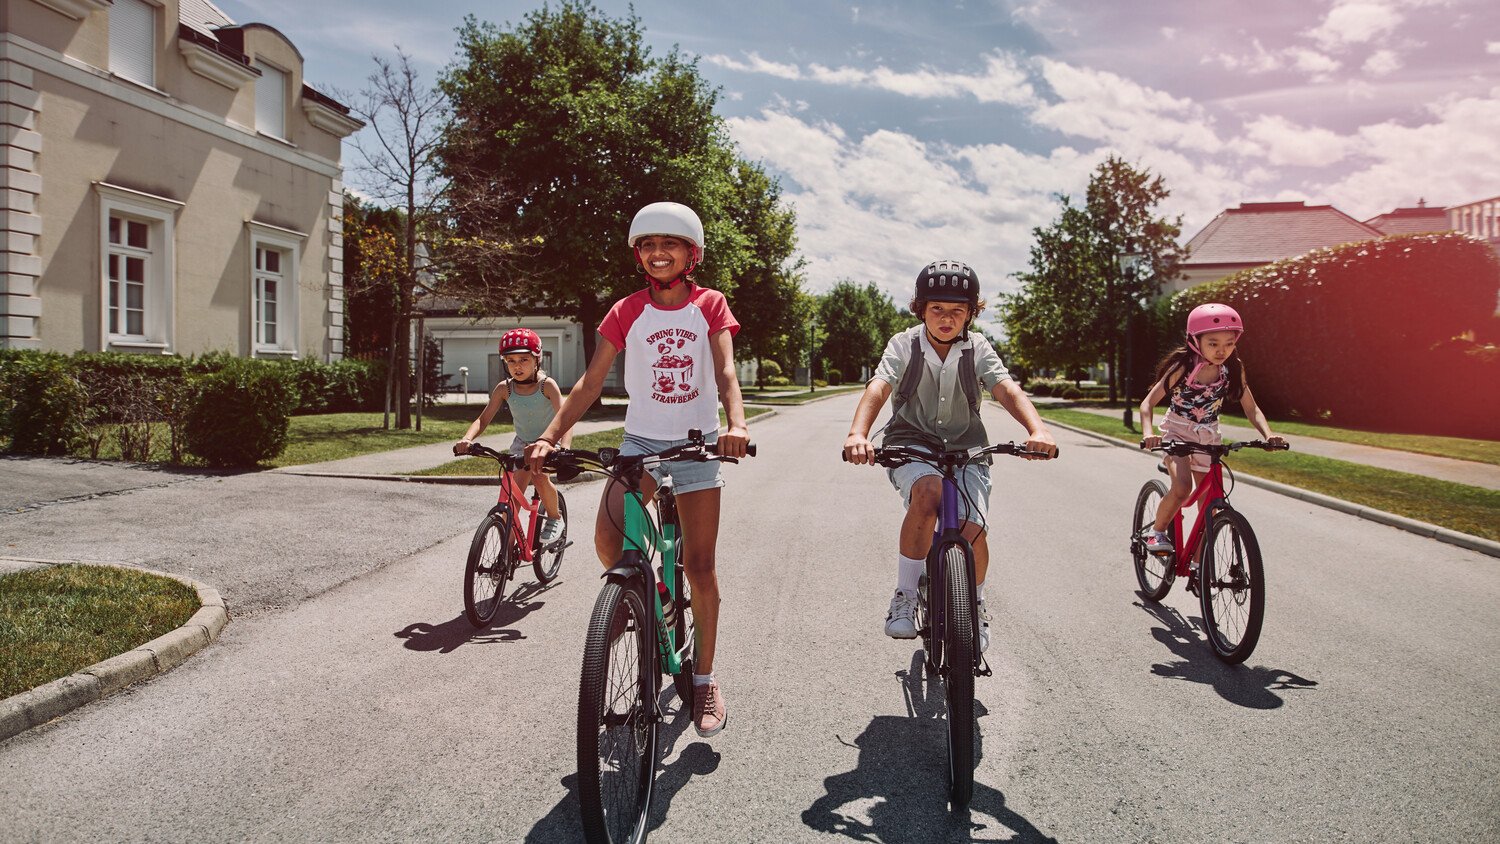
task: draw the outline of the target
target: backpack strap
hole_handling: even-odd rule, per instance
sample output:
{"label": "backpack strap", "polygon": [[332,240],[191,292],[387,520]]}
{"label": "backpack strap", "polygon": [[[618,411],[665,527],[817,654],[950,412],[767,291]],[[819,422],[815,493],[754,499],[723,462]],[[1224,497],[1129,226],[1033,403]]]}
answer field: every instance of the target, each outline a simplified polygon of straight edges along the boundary
{"label": "backpack strap", "polygon": [[980,407],[977,372],[976,368],[974,348],[972,344],[962,351],[959,363],[958,378],[967,399],[971,412],[978,413]]}
{"label": "backpack strap", "polygon": [[925,365],[925,361],[921,348],[921,334],[913,336],[911,354],[896,391],[893,401],[893,414],[898,413],[916,392]]}

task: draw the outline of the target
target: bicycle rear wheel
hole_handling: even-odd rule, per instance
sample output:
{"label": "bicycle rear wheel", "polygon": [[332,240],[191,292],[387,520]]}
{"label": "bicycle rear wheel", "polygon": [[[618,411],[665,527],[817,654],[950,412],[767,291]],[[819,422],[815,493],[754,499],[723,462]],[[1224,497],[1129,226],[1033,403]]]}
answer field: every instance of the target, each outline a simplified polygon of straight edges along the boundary
{"label": "bicycle rear wheel", "polygon": [[472,539],[467,561],[464,584],[464,598],[465,614],[474,627],[484,627],[492,620],[503,598],[513,559],[510,538],[510,512],[490,513],[481,523]]}
{"label": "bicycle rear wheel", "polygon": [[974,762],[974,688],[976,651],[975,598],[970,572],[970,561],[962,545],[950,544],[943,549],[947,573],[946,606],[945,683],[948,723],[947,737],[949,772],[949,804],[954,809],[966,807],[972,798]]}
{"label": "bicycle rear wheel", "polygon": [[1175,578],[1175,558],[1171,555],[1159,555],[1148,552],[1140,534],[1146,526],[1153,523],[1160,503],[1167,493],[1166,485],[1154,479],[1147,482],[1140,490],[1135,507],[1131,532],[1130,547],[1136,576],[1142,593],[1151,601],[1160,601],[1168,592]]}
{"label": "bicycle rear wheel", "polygon": [[1226,509],[1214,514],[1199,572],[1200,600],[1207,637],[1216,657],[1229,664],[1240,664],[1253,652],[1261,632],[1264,612],[1264,579],[1258,543],[1246,519],[1236,511]]}
{"label": "bicycle rear wheel", "polygon": [[606,583],[597,599],[587,632],[579,695],[577,755],[580,809],[585,840],[594,844],[636,844],[645,838],[657,753],[655,630],[638,577],[626,580],[612,579]]}
{"label": "bicycle rear wheel", "polygon": [[557,492],[559,512],[564,522],[563,531],[558,540],[544,548],[541,541],[541,530],[538,524],[537,536],[533,538],[533,568],[537,581],[542,584],[550,583],[558,574],[567,541],[567,510],[565,498],[560,488]]}

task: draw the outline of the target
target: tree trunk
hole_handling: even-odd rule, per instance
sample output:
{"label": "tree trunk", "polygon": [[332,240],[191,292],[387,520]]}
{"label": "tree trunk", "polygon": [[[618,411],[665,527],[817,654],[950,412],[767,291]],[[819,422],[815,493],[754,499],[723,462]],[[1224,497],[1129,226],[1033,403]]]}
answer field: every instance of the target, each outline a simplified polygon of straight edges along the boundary
{"label": "tree trunk", "polygon": [[[585,371],[594,356],[600,338],[597,332],[597,328],[604,314],[603,304],[591,296],[584,296],[580,300],[576,313],[576,317],[579,321],[584,350],[584,365]],[[600,398],[596,400],[595,405],[602,406],[602,391]]]}

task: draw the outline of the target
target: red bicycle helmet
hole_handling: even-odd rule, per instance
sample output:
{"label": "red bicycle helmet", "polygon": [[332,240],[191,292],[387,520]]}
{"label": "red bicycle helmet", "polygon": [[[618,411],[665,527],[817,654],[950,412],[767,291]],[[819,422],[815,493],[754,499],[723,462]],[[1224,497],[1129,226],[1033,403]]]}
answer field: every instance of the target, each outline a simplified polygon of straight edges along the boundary
{"label": "red bicycle helmet", "polygon": [[499,351],[501,355],[528,352],[540,358],[542,354],[541,343],[539,336],[535,331],[527,328],[518,328],[507,331],[499,341]]}

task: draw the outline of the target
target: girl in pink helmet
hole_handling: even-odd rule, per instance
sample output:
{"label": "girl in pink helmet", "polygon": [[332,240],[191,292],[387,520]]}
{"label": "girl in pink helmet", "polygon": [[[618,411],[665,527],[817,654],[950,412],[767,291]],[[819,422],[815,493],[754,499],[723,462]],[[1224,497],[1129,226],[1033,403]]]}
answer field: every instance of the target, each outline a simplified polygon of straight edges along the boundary
{"label": "girl in pink helmet", "polygon": [[[740,328],[721,292],[697,286],[690,273],[704,258],[704,228],[695,211],[680,203],[658,202],[643,207],[633,219],[627,239],[647,286],[615,303],[598,329],[601,339],[588,366],[548,428],[526,452],[532,468],[539,468],[561,433],[569,429],[600,394],[617,355],[626,352],[624,380],[629,397],[622,455],[645,454],[686,443],[688,430],[701,429],[714,442],[720,403],[727,414],[727,431],[715,436],[719,455],[744,458],[748,441],[744,411],[734,363],[733,337]],[[718,462],[669,462],[641,480],[646,501],[654,494],[658,473],[672,476],[683,532],[685,570],[690,584],[696,630],[694,726],[701,737],[717,734],[727,722],[727,706],[713,672],[720,599],[715,559],[722,487]],[[618,484],[607,483],[596,519],[595,550],[606,568],[619,560],[623,544],[623,492]]]}
{"label": "girl in pink helmet", "polygon": [[[455,455],[467,454],[468,447],[492,421],[502,404],[509,404],[516,432],[509,451],[518,456],[541,435],[561,407],[562,399],[559,384],[539,368],[542,352],[540,337],[530,328],[515,328],[502,335],[498,348],[510,377],[496,385],[485,408],[453,448]],[[545,473],[524,470],[517,473],[515,480],[521,489],[534,482],[546,515],[542,527],[542,541],[549,544],[562,537],[565,526],[559,506],[557,491]],[[571,441],[571,428],[561,437],[565,448]]]}
{"label": "girl in pink helmet", "polygon": [[[1143,432],[1141,448],[1160,446],[1163,439],[1214,445],[1222,441],[1218,419],[1225,399],[1237,400],[1249,421],[1267,442],[1280,443],[1282,438],[1272,433],[1247,384],[1243,366],[1235,351],[1245,327],[1238,313],[1228,305],[1213,303],[1196,306],[1188,315],[1184,344],[1166,356],[1158,366],[1155,384],[1140,405]],[[1154,523],[1143,528],[1147,549],[1155,554],[1172,552],[1172,541],[1165,531],[1194,488],[1207,474],[1211,462],[1207,454],[1195,453],[1189,457],[1166,456],[1165,461],[1172,486],[1160,503]],[[1161,436],[1153,433],[1153,408],[1165,396],[1170,396],[1169,407],[1161,423]]]}

